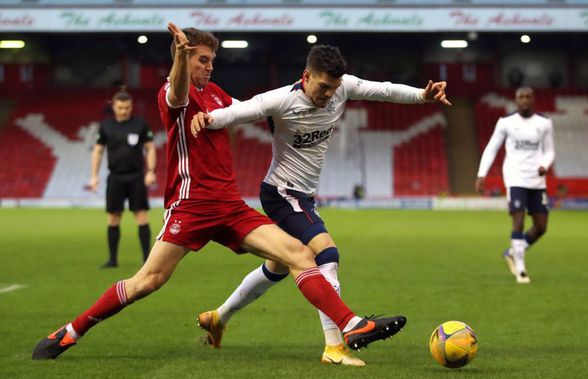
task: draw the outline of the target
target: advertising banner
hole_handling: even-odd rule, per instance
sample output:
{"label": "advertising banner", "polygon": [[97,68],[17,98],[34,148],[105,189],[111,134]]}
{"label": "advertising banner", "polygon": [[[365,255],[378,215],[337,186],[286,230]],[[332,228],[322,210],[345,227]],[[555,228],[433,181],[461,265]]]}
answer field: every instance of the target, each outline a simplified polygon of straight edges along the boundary
{"label": "advertising banner", "polygon": [[182,27],[190,26],[209,31],[267,31],[290,32],[294,31],[317,32],[422,32],[451,31],[522,31],[527,32],[588,31],[588,8],[379,8],[277,8],[233,8],[196,7],[192,8],[92,8],[62,9],[56,8],[40,9],[10,8],[0,9],[0,32],[139,32],[164,32],[169,20]]}

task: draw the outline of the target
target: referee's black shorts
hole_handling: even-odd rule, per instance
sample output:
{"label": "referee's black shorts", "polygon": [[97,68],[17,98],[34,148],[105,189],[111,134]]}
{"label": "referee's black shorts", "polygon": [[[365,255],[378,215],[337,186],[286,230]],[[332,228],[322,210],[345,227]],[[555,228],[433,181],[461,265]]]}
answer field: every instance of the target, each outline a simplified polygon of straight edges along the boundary
{"label": "referee's black shorts", "polygon": [[106,195],[106,211],[109,213],[119,213],[124,211],[124,205],[125,199],[129,199],[129,209],[134,212],[144,210],[150,210],[149,205],[147,191],[144,181],[144,177],[142,173],[121,174],[110,173],[107,180]]}

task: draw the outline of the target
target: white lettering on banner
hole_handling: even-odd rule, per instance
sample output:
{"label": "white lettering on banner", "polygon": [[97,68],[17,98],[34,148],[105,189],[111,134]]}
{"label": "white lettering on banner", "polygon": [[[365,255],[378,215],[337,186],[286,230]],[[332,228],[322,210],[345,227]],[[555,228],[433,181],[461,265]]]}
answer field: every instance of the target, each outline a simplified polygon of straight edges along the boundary
{"label": "white lettering on banner", "polygon": [[221,31],[312,31],[371,32],[398,31],[402,32],[475,31],[531,31],[535,32],[566,31],[588,31],[588,10],[584,7],[548,8],[429,8],[425,7],[403,8],[380,7],[376,8],[347,8],[343,7],[323,8],[242,7],[220,8],[211,7],[191,8],[85,8],[24,8],[3,9],[0,13],[0,32],[51,32],[74,31],[84,32],[105,31],[165,31],[167,22],[172,21],[181,26],[193,26],[214,32]]}

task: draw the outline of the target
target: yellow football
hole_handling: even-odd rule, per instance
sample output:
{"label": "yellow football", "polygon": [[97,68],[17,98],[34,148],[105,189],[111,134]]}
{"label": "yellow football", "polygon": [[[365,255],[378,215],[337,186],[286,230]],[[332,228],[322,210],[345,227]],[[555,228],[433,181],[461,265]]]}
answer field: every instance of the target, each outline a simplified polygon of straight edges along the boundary
{"label": "yellow football", "polygon": [[478,350],[478,343],[476,334],[468,325],[460,321],[447,321],[436,328],[432,334],[429,343],[431,353],[435,360],[445,367],[452,368],[457,368],[465,366],[475,357]]}

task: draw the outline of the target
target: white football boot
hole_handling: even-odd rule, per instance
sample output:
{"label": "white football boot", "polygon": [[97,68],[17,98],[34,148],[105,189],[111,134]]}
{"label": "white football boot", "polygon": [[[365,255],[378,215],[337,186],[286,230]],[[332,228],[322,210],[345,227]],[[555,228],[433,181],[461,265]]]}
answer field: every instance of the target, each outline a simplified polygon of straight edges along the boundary
{"label": "white football boot", "polygon": [[514,251],[513,258],[515,265],[515,269],[516,275],[515,275],[517,283],[524,284],[530,283],[531,281],[527,273],[525,262],[525,251],[526,250],[522,249],[517,252],[516,250]]}
{"label": "white football boot", "polygon": [[512,248],[508,248],[503,252],[503,257],[512,275],[516,277],[517,275],[516,267],[515,262],[513,256],[513,250]]}

